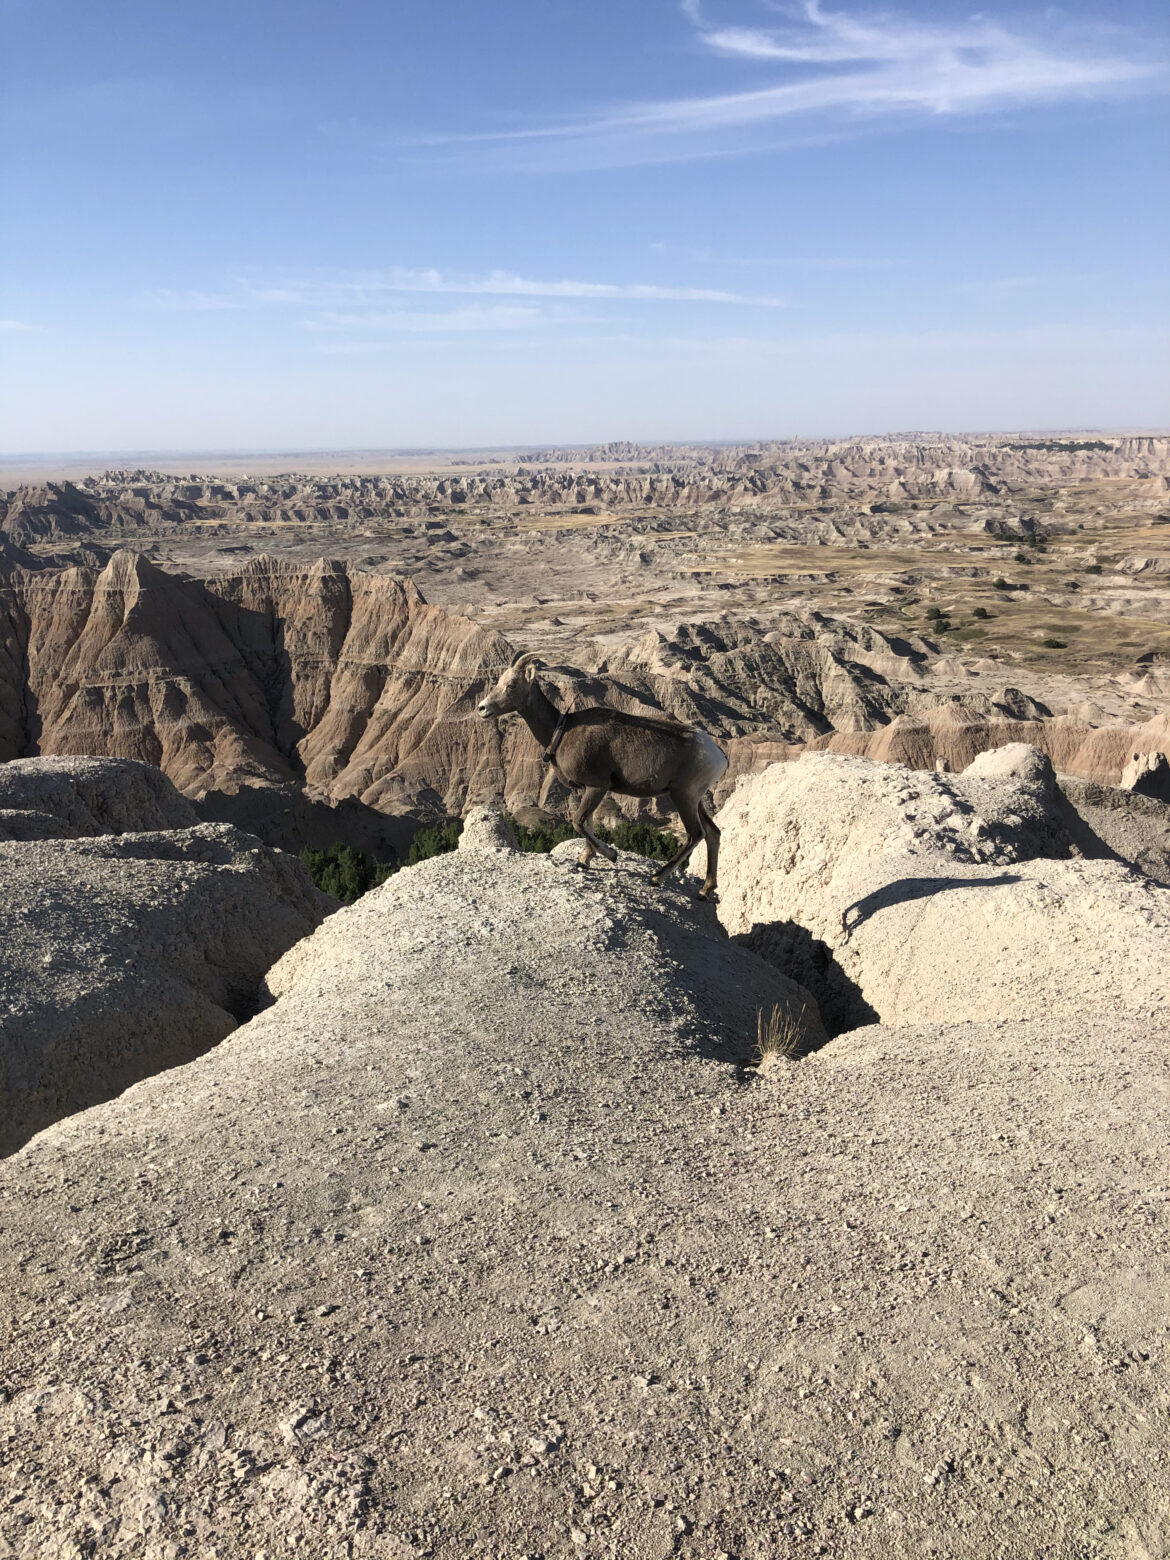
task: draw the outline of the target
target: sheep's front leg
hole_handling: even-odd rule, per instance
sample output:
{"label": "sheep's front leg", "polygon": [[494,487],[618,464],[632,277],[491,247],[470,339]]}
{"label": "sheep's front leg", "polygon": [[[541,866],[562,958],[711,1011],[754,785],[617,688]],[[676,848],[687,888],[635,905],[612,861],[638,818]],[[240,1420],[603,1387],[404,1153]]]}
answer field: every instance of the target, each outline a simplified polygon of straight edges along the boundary
{"label": "sheep's front leg", "polygon": [[578,870],[586,871],[594,855],[599,852],[611,861],[616,861],[617,852],[596,838],[589,825],[589,821],[607,793],[602,787],[588,787],[585,791],[573,814],[573,823],[576,830],[586,841],[585,849],[578,863]]}

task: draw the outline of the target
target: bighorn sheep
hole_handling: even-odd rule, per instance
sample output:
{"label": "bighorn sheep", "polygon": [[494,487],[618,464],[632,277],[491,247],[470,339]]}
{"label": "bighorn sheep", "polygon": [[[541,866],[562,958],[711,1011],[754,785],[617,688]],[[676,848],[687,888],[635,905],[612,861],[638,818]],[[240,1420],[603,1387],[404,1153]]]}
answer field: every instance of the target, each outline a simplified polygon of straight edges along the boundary
{"label": "bighorn sheep", "polygon": [[707,840],[707,871],[699,897],[705,899],[715,891],[720,833],[704,798],[728,767],[726,755],[705,731],[664,718],[649,718],[599,706],[562,715],[542,690],[537,679],[540,657],[528,652],[517,656],[477,708],[485,720],[512,712],[520,714],[564,783],[583,792],[572,813],[573,825],[587,842],[578,867],[584,871],[598,850],[612,862],[617,853],[593,834],[589,821],[608,792],[642,797],[669,795],[686,829],[687,839],[676,855],[654,875],[659,884],[684,864],[701,839]]}

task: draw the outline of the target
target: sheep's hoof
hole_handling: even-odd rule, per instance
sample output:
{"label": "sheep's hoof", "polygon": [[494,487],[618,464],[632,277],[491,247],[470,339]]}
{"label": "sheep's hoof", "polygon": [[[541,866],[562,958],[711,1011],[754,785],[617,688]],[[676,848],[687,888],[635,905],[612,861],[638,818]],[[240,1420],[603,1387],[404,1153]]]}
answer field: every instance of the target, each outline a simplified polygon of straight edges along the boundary
{"label": "sheep's hoof", "polygon": [[575,863],[574,870],[578,872],[587,872],[591,858],[580,859]]}
{"label": "sheep's hoof", "polygon": [[714,885],[704,885],[700,890],[697,896],[699,900],[706,901],[718,901],[718,896]]}

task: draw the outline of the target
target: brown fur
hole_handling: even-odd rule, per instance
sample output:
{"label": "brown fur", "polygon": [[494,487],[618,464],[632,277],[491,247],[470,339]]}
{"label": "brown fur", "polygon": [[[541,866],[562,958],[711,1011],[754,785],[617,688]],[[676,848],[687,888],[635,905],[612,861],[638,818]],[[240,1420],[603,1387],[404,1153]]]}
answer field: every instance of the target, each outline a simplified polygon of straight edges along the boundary
{"label": "brown fur", "polygon": [[[593,814],[609,791],[640,797],[669,795],[687,831],[687,840],[673,859],[655,875],[659,883],[683,865],[701,838],[707,841],[709,866],[699,897],[706,898],[716,889],[719,831],[703,798],[720,771],[717,762],[720,752],[703,731],[664,718],[646,717],[600,707],[566,715],[554,761],[558,776],[582,794],[573,812],[573,824],[587,842],[579,866],[585,870],[598,850],[613,861],[617,853],[597,839],[589,825]],[[519,656],[478,707],[485,719],[511,712],[520,714],[543,749],[549,748],[560,716],[535,679],[538,663],[533,655]]]}

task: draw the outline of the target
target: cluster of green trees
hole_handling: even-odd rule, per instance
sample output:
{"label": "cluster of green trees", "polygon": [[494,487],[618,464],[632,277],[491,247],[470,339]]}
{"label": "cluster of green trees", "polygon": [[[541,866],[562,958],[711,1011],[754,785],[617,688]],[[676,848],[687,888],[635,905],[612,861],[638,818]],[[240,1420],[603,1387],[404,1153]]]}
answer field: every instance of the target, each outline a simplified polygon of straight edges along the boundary
{"label": "cluster of green trees", "polygon": [[1093,451],[1112,451],[1116,446],[1105,441],[1045,440],[1020,444],[1017,448],[1025,450],[1034,450],[1051,451],[1067,453]]}
{"label": "cluster of green trees", "polygon": [[[369,890],[385,882],[400,869],[456,849],[462,824],[455,821],[421,830],[412,839],[405,863],[396,858],[380,861],[339,841],[322,850],[306,847],[298,853],[318,888],[349,905]],[[597,827],[598,836],[616,848],[665,862],[675,855],[679,844],[673,835],[648,825],[624,820],[612,827]],[[522,852],[547,853],[560,843],[578,837],[568,822],[528,827],[514,819],[509,819]]]}
{"label": "cluster of green trees", "polygon": [[[950,610],[932,606],[925,609],[924,614],[930,625],[933,632],[942,633],[953,631],[955,625],[952,620]],[[972,609],[972,617],[977,620],[984,621],[992,619],[993,615],[988,609],[982,606],[977,606]],[[1006,582],[995,581],[997,588],[1009,589]]]}
{"label": "cluster of green trees", "polygon": [[[1025,531],[1018,533],[1012,531],[1005,525],[1000,525],[992,534],[992,539],[1001,544],[1031,548],[1043,554],[1048,546],[1048,536],[1040,531]],[[1017,562],[1030,562],[1035,561],[1017,553]]]}
{"label": "cluster of green trees", "polygon": [[352,904],[368,890],[381,884],[397,871],[400,864],[397,860],[380,862],[344,843],[335,842],[323,850],[306,847],[299,852],[299,858],[308,869],[315,885],[321,890],[347,904]]}
{"label": "cluster of green trees", "polygon": [[[597,837],[619,849],[666,862],[678,851],[678,841],[674,836],[645,823],[633,823],[623,820],[612,827],[596,826]],[[578,838],[572,825],[566,822],[529,828],[515,819],[509,819],[521,850],[530,853],[547,853],[564,841]]]}

